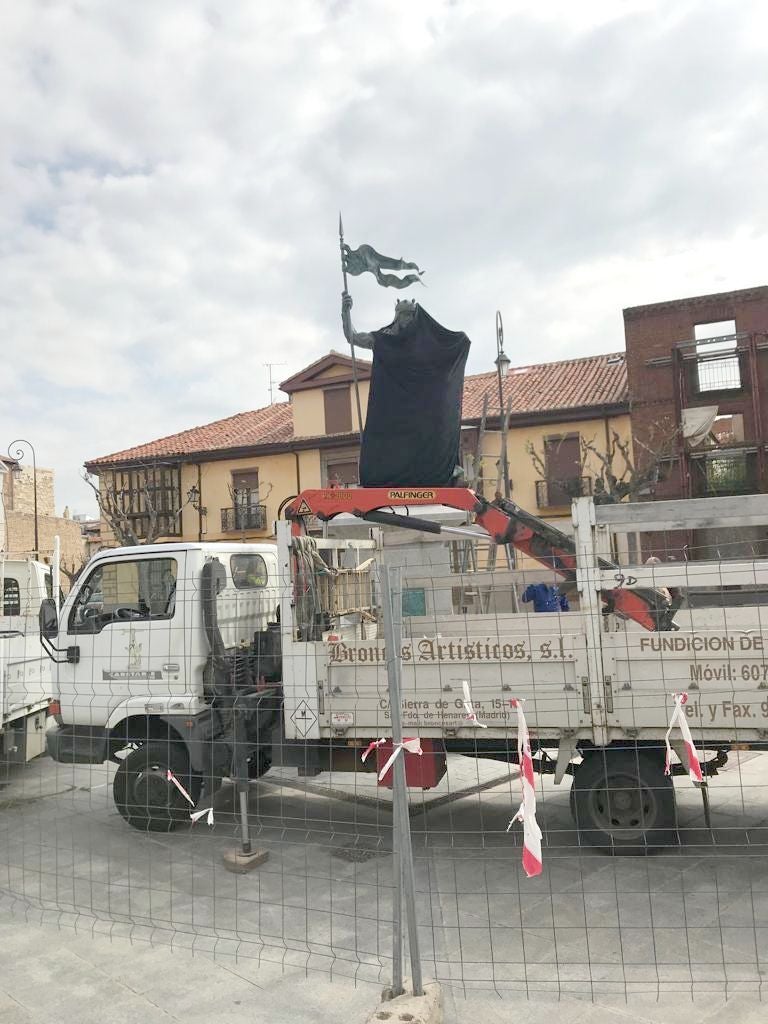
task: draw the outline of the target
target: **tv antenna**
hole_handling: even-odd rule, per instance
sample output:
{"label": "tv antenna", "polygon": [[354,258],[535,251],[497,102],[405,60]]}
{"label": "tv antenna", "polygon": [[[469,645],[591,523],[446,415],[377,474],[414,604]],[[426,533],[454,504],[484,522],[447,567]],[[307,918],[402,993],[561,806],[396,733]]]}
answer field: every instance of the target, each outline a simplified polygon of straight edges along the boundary
{"label": "tv antenna", "polygon": [[274,404],[273,393],[274,387],[277,382],[272,375],[273,368],[279,366],[288,365],[284,362],[268,362],[263,364],[268,370],[268,384],[270,399],[270,405]]}

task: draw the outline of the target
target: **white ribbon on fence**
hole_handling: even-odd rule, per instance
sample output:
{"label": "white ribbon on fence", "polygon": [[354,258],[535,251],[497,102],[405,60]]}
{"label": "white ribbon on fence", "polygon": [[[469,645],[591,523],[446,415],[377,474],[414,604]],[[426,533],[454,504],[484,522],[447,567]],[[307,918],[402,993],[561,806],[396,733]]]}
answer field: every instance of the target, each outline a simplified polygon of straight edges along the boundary
{"label": "white ribbon on fence", "polygon": [[536,802],[533,763],[529,735],[521,700],[511,699],[509,703],[517,712],[518,734],[517,741],[522,792],[522,801],[519,809],[509,823],[508,832],[516,821],[521,821],[523,825],[523,849],[522,864],[527,876],[532,877],[540,874],[543,868],[541,843],[542,833],[536,818]]}
{"label": "white ribbon on fence", "polygon": [[190,818],[194,824],[205,815],[207,816],[207,823],[210,827],[214,825],[214,815],[213,808],[211,807],[190,813]]}
{"label": "white ribbon on fence", "polygon": [[464,679],[462,686],[464,695],[463,704],[467,718],[472,725],[482,728],[488,728],[487,724],[479,721],[473,707],[469,682]]}
{"label": "white ribbon on fence", "polygon": [[[392,752],[390,756],[379,773],[378,780],[382,781],[385,776],[394,763],[398,755],[404,750],[412,754],[423,755],[419,737],[412,737],[404,739],[402,743],[394,744]],[[364,763],[367,758],[373,751],[389,742],[385,737],[378,740],[372,741],[361,756],[361,761]]]}
{"label": "white ribbon on fence", "polygon": [[688,692],[672,693],[675,706],[665,738],[666,753],[665,764],[665,775],[669,776],[671,772],[671,760],[672,748],[670,742],[670,736],[675,724],[679,726],[683,739],[689,777],[692,783],[703,784],[703,777],[700,762],[687,721],[687,717],[683,709],[688,700]]}

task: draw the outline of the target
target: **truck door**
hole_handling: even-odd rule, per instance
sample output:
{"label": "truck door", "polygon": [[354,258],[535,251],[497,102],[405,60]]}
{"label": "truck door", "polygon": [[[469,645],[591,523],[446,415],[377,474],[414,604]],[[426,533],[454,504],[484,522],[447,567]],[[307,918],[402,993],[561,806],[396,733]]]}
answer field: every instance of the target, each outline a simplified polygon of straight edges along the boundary
{"label": "truck door", "polygon": [[133,699],[142,714],[148,704],[153,711],[162,712],[174,696],[186,694],[187,688],[184,635],[185,606],[183,585],[186,554],[178,551],[142,555],[137,548],[137,554],[98,562],[79,587],[75,597],[65,612],[60,646],[79,648],[79,663],[59,670],[59,697],[65,723],[105,725],[111,712],[127,699]]}

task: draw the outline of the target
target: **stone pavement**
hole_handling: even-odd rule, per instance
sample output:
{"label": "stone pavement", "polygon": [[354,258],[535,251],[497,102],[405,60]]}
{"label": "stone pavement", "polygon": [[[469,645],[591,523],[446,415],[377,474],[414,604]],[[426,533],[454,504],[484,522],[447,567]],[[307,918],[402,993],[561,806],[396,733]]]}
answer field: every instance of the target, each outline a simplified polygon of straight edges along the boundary
{"label": "stone pavement", "polygon": [[[102,996],[120,1010],[120,1020],[212,1020],[255,1020],[266,993],[270,1021],[317,1019],[312,1007],[327,1007],[334,1020],[364,1020],[391,972],[391,811],[388,794],[376,790],[372,777],[335,775],[302,781],[286,770],[252,786],[249,821],[259,844],[270,850],[270,861],[251,876],[232,876],[221,868],[221,851],[237,840],[231,790],[217,802],[215,828],[196,826],[171,835],[144,835],[128,828],[111,805],[110,768],[65,767],[40,757],[0,792],[0,940],[6,945],[2,983],[11,1005],[0,1004],[0,1020],[88,1020]],[[714,835],[703,830],[700,797],[682,778],[677,783],[683,844],[654,857],[609,858],[579,844],[568,810],[568,787],[541,780],[540,819],[545,832],[545,873],[527,880],[520,870],[520,835],[505,828],[520,798],[515,775],[506,764],[452,757],[447,779],[434,792],[414,795],[412,815],[424,976],[443,982],[447,1021],[525,1019],[544,1000],[562,1000],[546,1012],[552,1020],[672,1019],[669,1000],[697,1001],[697,1017],[714,1012],[726,995],[756,1007],[768,979],[767,757],[742,753],[711,784]],[[69,1012],[80,999],[82,1012]]]}
{"label": "stone pavement", "polygon": [[[262,1024],[309,1024],[321,1020],[342,1024],[363,1024],[379,999],[379,988],[366,984],[356,986],[344,978],[331,982],[324,976],[306,977],[303,972],[284,971],[280,965],[216,962],[203,955],[193,956],[189,950],[147,945],[97,934],[81,935],[71,930],[6,918],[0,924],[0,1024],[100,1024],[109,1019],[125,1024]],[[660,1001],[636,998],[629,1000],[606,997],[596,1002],[565,997],[518,999],[514,1003],[477,993],[463,997],[444,986],[445,1021],[449,1024],[509,1024],[538,1024],[543,1018],[552,1024],[678,1024],[681,1014],[694,1012],[698,1022],[715,1024],[725,1013],[734,1024],[763,1024],[766,1012],[765,1004],[739,997],[727,1003],[699,998],[692,1008],[687,997],[664,996]]]}

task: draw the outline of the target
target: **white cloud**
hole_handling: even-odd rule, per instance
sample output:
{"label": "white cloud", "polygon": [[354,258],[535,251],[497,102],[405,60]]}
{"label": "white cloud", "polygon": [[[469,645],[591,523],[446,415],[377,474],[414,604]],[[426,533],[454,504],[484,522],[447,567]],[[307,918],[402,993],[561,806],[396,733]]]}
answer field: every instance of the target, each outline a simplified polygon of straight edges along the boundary
{"label": "white cloud", "polygon": [[[622,347],[621,307],[765,281],[767,78],[764,6],[757,0],[734,7],[725,1],[669,5],[653,0],[570,2],[426,2],[419,5],[309,0],[280,5],[186,0],[87,3],[28,1],[0,12],[0,261],[0,315],[4,404],[0,411],[0,441],[22,435],[35,441],[39,463],[56,467],[60,505],[86,506],[89,498],[77,475],[83,460],[267,402],[266,361],[285,361],[285,377],[332,346],[341,347],[336,213],[342,208],[349,240],[417,260],[429,270],[421,302],[448,327],[465,329],[474,341],[470,370],[492,365],[495,308],[503,309],[510,356],[519,364]],[[368,279],[354,281],[355,323],[368,329],[386,321],[393,300]]]}

